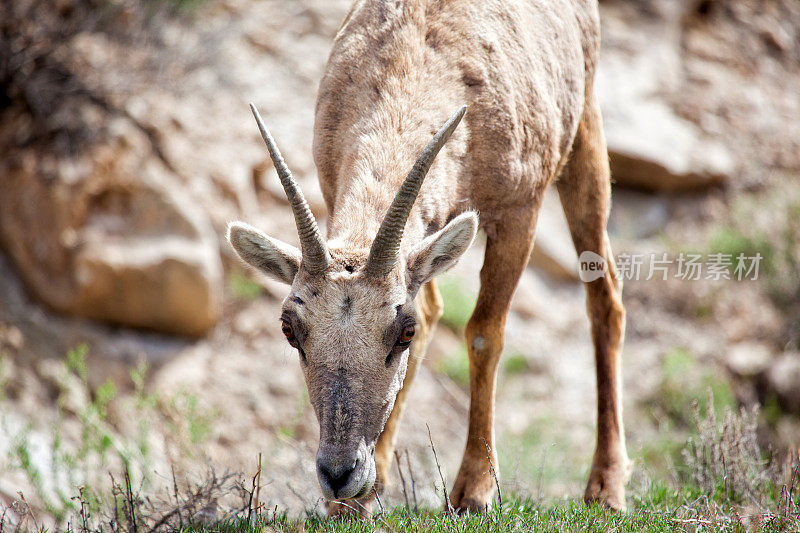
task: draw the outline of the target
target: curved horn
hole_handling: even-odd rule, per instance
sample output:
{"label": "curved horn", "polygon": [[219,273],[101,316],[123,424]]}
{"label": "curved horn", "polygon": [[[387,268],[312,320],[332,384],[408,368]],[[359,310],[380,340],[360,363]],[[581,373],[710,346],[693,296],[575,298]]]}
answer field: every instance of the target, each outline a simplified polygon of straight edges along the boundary
{"label": "curved horn", "polygon": [[250,102],[250,107],[266,145],[292,209],[294,216],[300,240],[302,256],[302,265],[310,274],[318,274],[323,272],[331,260],[325,243],[321,236],[317,223],[298,185],[284,161],[282,156],[274,140],[266,128],[260,115],[254,104]]}
{"label": "curved horn", "polygon": [[436,133],[420,155],[402,185],[393,202],[383,220],[372,245],[365,270],[368,276],[379,277],[386,275],[395,265],[398,261],[401,241],[407,220],[425,177],[440,150],[452,134],[466,112],[466,105],[462,107],[452,115],[440,130]]}

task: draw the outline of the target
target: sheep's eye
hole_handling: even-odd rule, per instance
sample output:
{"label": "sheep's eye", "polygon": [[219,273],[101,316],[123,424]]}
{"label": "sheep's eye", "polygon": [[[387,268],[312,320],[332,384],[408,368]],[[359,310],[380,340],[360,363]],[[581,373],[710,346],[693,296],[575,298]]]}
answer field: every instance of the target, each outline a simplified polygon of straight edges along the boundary
{"label": "sheep's eye", "polygon": [[408,346],[411,342],[415,334],[415,326],[406,326],[401,333],[398,343],[402,346]]}
{"label": "sheep's eye", "polygon": [[295,339],[295,334],[291,325],[287,321],[283,320],[281,322],[281,328],[283,333],[287,339],[287,340],[291,341]]}

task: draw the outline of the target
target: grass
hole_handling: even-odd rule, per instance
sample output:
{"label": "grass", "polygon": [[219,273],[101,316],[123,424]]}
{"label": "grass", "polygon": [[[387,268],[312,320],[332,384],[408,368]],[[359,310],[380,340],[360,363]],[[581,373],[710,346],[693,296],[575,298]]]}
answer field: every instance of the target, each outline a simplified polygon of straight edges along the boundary
{"label": "grass", "polygon": [[541,500],[548,495],[559,495],[567,493],[578,494],[584,485],[590,462],[590,448],[576,442],[574,434],[563,424],[561,419],[551,413],[540,412],[531,420],[520,434],[513,434],[509,431],[502,433],[500,439],[505,445],[497,447],[498,460],[504,483],[516,492],[530,494],[533,498]]}
{"label": "grass", "polygon": [[247,301],[252,300],[258,297],[264,292],[262,287],[256,282],[248,278],[244,275],[238,272],[234,272],[229,276],[228,283],[229,287],[235,298],[240,301]]}
{"label": "grass", "polygon": [[800,305],[800,288],[797,283],[800,272],[800,227],[800,188],[780,188],[776,195],[758,196],[746,196],[738,200],[733,207],[731,218],[725,225],[714,228],[708,239],[707,248],[709,253],[729,254],[735,259],[741,253],[751,257],[761,253],[762,259],[759,268],[759,280],[763,280],[768,294],[774,303],[789,317],[788,332],[789,342],[800,346],[800,317]]}
{"label": "grass", "polygon": [[677,490],[655,482],[643,493],[632,498],[631,508],[625,515],[597,505],[586,506],[582,501],[562,500],[547,504],[523,498],[512,498],[504,503],[502,513],[497,504],[484,515],[453,516],[436,509],[410,510],[402,506],[379,513],[373,519],[344,518],[329,520],[316,516],[293,520],[280,513],[269,513],[250,522],[240,518],[233,518],[212,524],[187,527],[182,531],[203,532],[259,533],[275,531],[286,532],[410,532],[470,532],[587,531],[591,532],[614,531],[618,532],[711,531],[790,531],[800,527],[800,518],[769,513],[753,512],[749,513],[705,499],[696,489]]}
{"label": "grass", "polygon": [[[469,358],[467,352],[466,346],[462,343],[457,351],[443,357],[437,362],[436,367],[437,372],[445,375],[462,388],[467,390],[469,386]],[[513,376],[523,374],[529,371],[529,364],[525,355],[512,349],[502,355],[501,360],[502,370],[506,375]]]}
{"label": "grass", "polygon": [[[763,262],[761,268],[769,271],[773,270],[773,257],[775,252],[772,246],[764,236],[758,236],[752,237],[748,236],[736,229],[729,227],[719,227],[714,230],[709,240],[708,248],[710,254],[720,253],[725,255],[729,255],[734,261],[739,254],[750,257],[760,254]],[[729,267],[732,271],[733,266]]]}
{"label": "grass", "polygon": [[524,374],[531,370],[531,366],[526,355],[519,351],[512,349],[507,349],[502,356],[501,361],[503,372],[509,376],[514,376]]}
{"label": "grass", "polygon": [[[347,517],[331,520],[318,515],[309,515],[303,518],[293,518],[278,510],[269,510],[246,517],[245,513],[215,521],[178,523],[178,518],[161,524],[156,530],[205,533],[326,532],[470,532],[585,531],[650,532],[699,530],[708,531],[793,531],[800,526],[800,519],[795,515],[741,509],[734,505],[720,504],[703,496],[697,488],[676,489],[659,483],[653,483],[642,492],[632,496],[629,511],[622,514],[597,505],[588,506],[578,500],[561,500],[545,503],[514,496],[505,501],[502,510],[496,502],[484,515],[452,515],[435,508],[413,510],[400,506],[380,512],[370,519]],[[88,525],[82,527],[83,515],[78,514],[75,530],[100,531]],[[139,527],[148,532],[153,524],[140,515]],[[126,531],[117,524],[117,529],[110,525],[108,531]]]}
{"label": "grass", "polygon": [[[143,496],[135,491],[126,470],[121,483],[112,486],[113,503],[86,487],[78,487],[74,500],[77,505],[67,523],[67,530],[86,532],[155,531],[257,533],[281,532],[442,532],[613,531],[617,532],[708,531],[800,531],[800,459],[795,452],[784,459],[766,453],[759,447],[756,437],[755,410],[726,410],[723,418],[717,417],[714,402],[709,400],[704,414],[695,408],[693,420],[696,428],[685,446],[677,482],[643,479],[641,471],[629,486],[628,513],[621,513],[573,499],[542,500],[523,495],[502,493],[482,515],[455,515],[444,512],[442,508],[375,507],[372,518],[346,517],[330,520],[313,510],[307,510],[305,516],[290,516],[287,512],[258,503],[268,487],[261,485],[260,466],[255,477],[235,482],[232,476],[217,477],[211,470],[202,482],[180,488],[176,485],[161,495]],[[20,523],[44,532],[23,500],[14,506],[8,517],[0,512],[0,530],[17,531]],[[217,502],[233,493],[239,501],[225,511],[217,507]],[[29,513],[15,521],[14,514]]]}
{"label": "grass", "polygon": [[435,369],[440,373],[450,378],[455,383],[464,389],[468,389],[469,385],[469,358],[467,352],[466,346],[462,343],[457,351],[449,355],[442,357],[438,362]]}
{"label": "grass", "polygon": [[146,0],[143,3],[146,8],[148,8],[151,15],[164,11],[168,14],[184,15],[191,18],[196,15],[199,10],[208,3],[208,0]]}
{"label": "grass", "polygon": [[[576,501],[565,501],[550,505],[542,505],[529,500],[518,499],[508,502],[501,513],[496,506],[485,515],[451,516],[437,510],[428,509],[415,512],[399,507],[383,513],[371,520],[345,519],[330,521],[315,517],[300,521],[293,521],[282,516],[260,520],[251,525],[242,520],[232,520],[206,527],[188,528],[184,531],[209,532],[213,531],[244,533],[270,531],[346,532],[409,531],[443,532],[448,531],[468,532],[591,531],[645,532],[686,531],[686,524],[691,523],[692,519],[679,517],[679,508],[674,508],[663,505],[655,508],[651,505],[638,506],[626,514],[620,514],[599,506],[588,506]],[[774,526],[768,530],[780,531],[781,524],[776,520]],[[689,514],[688,508],[680,514]],[[702,523],[695,518],[695,523]]]}
{"label": "grass", "polygon": [[[637,459],[647,466],[653,474],[662,477],[674,476],[675,465],[682,462],[681,453],[686,440],[695,426],[695,420],[692,413],[692,405],[696,405],[701,412],[707,412],[709,405],[713,405],[716,416],[722,416],[726,409],[734,409],[737,405],[736,397],[723,370],[705,365],[686,348],[678,346],[667,351],[664,355],[658,373],[661,377],[651,394],[639,408],[644,408],[645,414],[654,424],[654,431],[641,443]],[[710,404],[710,397],[714,397],[714,402]]]}
{"label": "grass", "polygon": [[315,514],[293,519],[275,509],[267,512],[248,512],[249,520],[239,515],[208,524],[187,527],[182,531],[201,532],[213,531],[246,533],[271,531],[348,532],[397,531],[456,532],[575,531],[658,532],[667,531],[800,531],[800,457],[794,452],[781,461],[775,454],[769,459],[756,440],[756,409],[735,411],[726,407],[723,420],[717,417],[713,399],[709,398],[704,416],[695,406],[694,417],[695,431],[684,448],[681,480],[677,485],[655,480],[640,484],[631,491],[628,512],[623,514],[595,505],[588,505],[576,500],[539,501],[515,495],[496,500],[484,515],[457,516],[435,509],[411,510],[403,505],[387,510],[380,508],[373,518],[364,520],[350,517],[328,520]]}
{"label": "grass", "polygon": [[736,398],[730,385],[718,369],[710,368],[698,361],[697,357],[683,347],[675,347],[666,352],[662,361],[661,378],[659,386],[654,392],[652,406],[663,412],[668,423],[673,426],[690,427],[693,421],[691,411],[686,408],[696,401],[701,411],[705,412],[708,406],[710,389],[718,413],[736,405]]}
{"label": "grass", "polygon": [[476,305],[477,295],[466,289],[466,283],[453,274],[446,274],[437,279],[437,285],[442,297],[444,304],[443,312],[440,322],[455,331],[462,333]]}

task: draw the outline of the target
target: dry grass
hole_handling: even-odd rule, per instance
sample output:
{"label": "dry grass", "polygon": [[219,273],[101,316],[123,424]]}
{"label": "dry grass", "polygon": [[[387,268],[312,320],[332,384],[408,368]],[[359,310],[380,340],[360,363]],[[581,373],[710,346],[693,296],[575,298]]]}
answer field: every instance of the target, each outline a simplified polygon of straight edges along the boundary
{"label": "dry grass", "polygon": [[701,419],[698,406],[694,405],[694,419],[698,434],[690,438],[683,452],[683,456],[690,474],[692,482],[703,491],[713,495],[719,492],[727,499],[738,502],[760,502],[769,486],[774,483],[775,467],[767,459],[767,454],[762,450],[757,437],[757,408],[749,409],[742,407],[738,413],[726,408],[722,424],[718,422],[714,409],[713,398],[710,398],[706,412]]}
{"label": "dry grass", "polygon": [[178,482],[173,472],[172,489],[153,497],[142,495],[132,482],[129,472],[125,469],[120,482],[112,476],[110,496],[99,506],[91,500],[82,486],[78,488],[75,498],[80,508],[63,524],[52,524],[52,520],[27,502],[22,493],[18,493],[18,500],[8,507],[0,507],[0,533],[28,531],[48,531],[48,523],[56,531],[104,532],[115,533],[127,532],[136,533],[163,531],[181,531],[190,526],[197,527],[202,525],[245,516],[252,501],[250,494],[234,474],[217,475],[210,467],[200,482]]}

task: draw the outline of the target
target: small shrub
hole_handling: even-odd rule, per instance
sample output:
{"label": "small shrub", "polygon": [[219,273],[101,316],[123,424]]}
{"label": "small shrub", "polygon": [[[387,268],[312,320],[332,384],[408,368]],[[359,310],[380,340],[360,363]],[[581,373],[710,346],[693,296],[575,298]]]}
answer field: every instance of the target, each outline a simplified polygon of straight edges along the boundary
{"label": "small shrub", "polygon": [[[32,425],[19,429],[9,429],[5,419],[0,418],[0,431],[10,432],[9,462],[14,469],[25,477],[33,493],[27,495],[35,507],[42,508],[59,529],[71,521],[80,525],[90,516],[96,516],[100,509],[118,508],[111,500],[118,496],[115,483],[108,473],[125,473],[126,483],[133,483],[141,490],[151,489],[153,482],[153,471],[150,442],[167,439],[181,451],[190,450],[207,438],[217,415],[202,409],[196,396],[184,392],[165,398],[146,391],[145,385],[148,367],[145,363],[130,371],[135,393],[132,397],[118,398],[116,385],[110,379],[92,391],[89,384],[88,345],[82,344],[67,353],[57,379],[58,393],[56,401],[57,413],[48,433],[35,432]],[[111,402],[123,402],[122,407],[137,414],[138,433],[131,437],[120,434],[110,417]],[[126,491],[127,496],[133,498],[131,490]]]}
{"label": "small shrub", "polygon": [[689,439],[683,455],[691,481],[706,493],[720,500],[741,503],[763,504],[766,496],[774,492],[774,475],[766,455],[762,450],[756,437],[758,408],[754,407],[750,409],[742,408],[737,412],[726,407],[722,424],[719,424],[714,408],[713,394],[709,391],[706,411],[702,419],[699,408],[696,403],[693,415],[697,434]]}
{"label": "small shrub", "polygon": [[[57,417],[51,427],[51,435],[45,440],[34,436],[33,427],[29,425],[13,435],[13,444],[10,454],[11,463],[26,477],[35,494],[31,495],[58,524],[62,524],[75,511],[89,512],[100,506],[98,496],[104,489],[105,468],[120,465],[124,446],[116,437],[108,418],[108,406],[115,399],[117,392],[113,382],[107,381],[91,394],[88,380],[89,374],[86,359],[89,350],[87,345],[81,344],[68,352],[63,362],[62,371],[58,378]],[[67,443],[61,430],[68,419],[78,420],[77,441]],[[147,464],[141,456],[136,456],[138,464]],[[81,487],[80,494],[76,496],[73,492],[76,487]],[[75,397],[86,398],[76,402]]]}
{"label": "small shrub", "polygon": [[198,396],[186,390],[181,390],[169,399],[167,411],[171,419],[168,423],[168,427],[173,434],[185,434],[186,454],[198,445],[211,435],[214,421],[219,418],[220,413],[207,410],[198,405]]}

